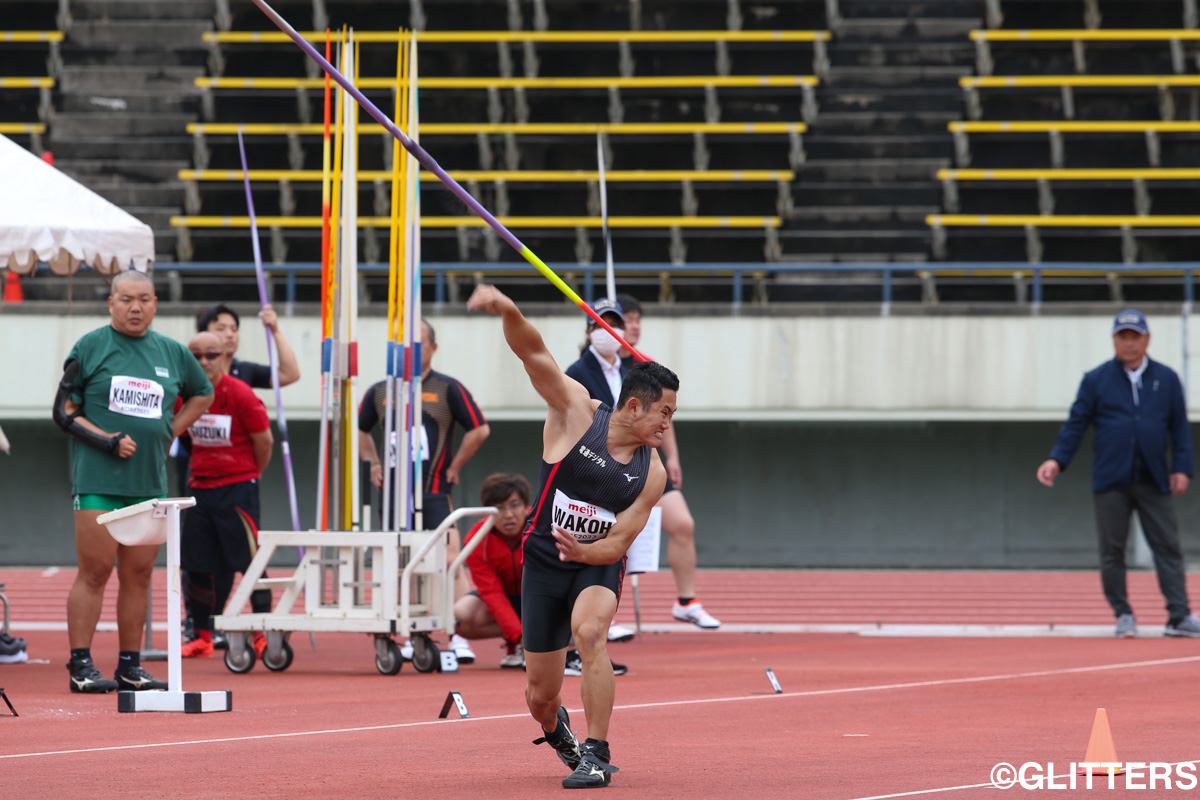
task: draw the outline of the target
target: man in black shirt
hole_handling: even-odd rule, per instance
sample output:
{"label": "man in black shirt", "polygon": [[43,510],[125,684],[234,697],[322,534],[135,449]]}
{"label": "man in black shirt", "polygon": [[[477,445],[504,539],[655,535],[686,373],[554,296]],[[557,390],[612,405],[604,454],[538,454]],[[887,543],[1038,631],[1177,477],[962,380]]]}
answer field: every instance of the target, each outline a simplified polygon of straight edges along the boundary
{"label": "man in black shirt", "polygon": [[[422,321],[421,369],[422,423],[412,444],[414,454],[419,450],[422,467],[422,528],[433,531],[453,510],[451,491],[458,483],[461,470],[491,433],[485,417],[468,390],[456,379],[432,370],[432,359],[437,350],[435,330],[426,322]],[[372,434],[374,428],[384,429],[383,420],[386,413],[386,380],[373,384],[364,395],[358,419],[360,457],[371,462],[371,481],[380,490],[383,486],[383,463]],[[460,662],[469,663],[476,658],[467,641],[456,634],[451,641]],[[472,589],[466,569],[462,569],[454,576],[456,601]],[[460,536],[457,527],[448,530],[447,557],[451,562],[460,552]],[[384,444],[392,474],[392,487],[397,479],[396,465],[397,433],[393,430],[393,442]],[[453,444],[456,424],[466,431],[456,452]],[[390,519],[383,527],[391,528]]]}
{"label": "man in black shirt", "polygon": [[[618,603],[627,550],[644,527],[665,486],[666,471],[656,451],[675,411],[678,379],[667,367],[651,362],[637,364],[624,379],[614,412],[590,397],[585,387],[562,373],[535,327],[524,318],[514,302],[492,286],[480,285],[468,302],[468,309],[501,317],[508,347],[521,359],[533,386],[547,404],[540,486],[526,525],[522,585],[522,631],[527,671],[526,701],[532,716],[541,724],[543,736],[534,743],[549,743],[572,772],[563,781],[564,789],[608,786],[613,768],[607,739],[615,692],[615,679],[607,653],[607,633]],[[562,704],[563,658],[572,636],[582,657],[581,692],[590,737],[580,746]]]}

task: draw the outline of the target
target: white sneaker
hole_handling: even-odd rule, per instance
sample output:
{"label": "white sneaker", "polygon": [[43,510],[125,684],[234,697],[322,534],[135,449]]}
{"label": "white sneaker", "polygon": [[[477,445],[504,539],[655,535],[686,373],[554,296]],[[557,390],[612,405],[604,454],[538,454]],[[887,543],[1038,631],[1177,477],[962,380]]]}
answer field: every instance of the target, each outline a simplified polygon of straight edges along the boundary
{"label": "white sneaker", "polygon": [[507,651],[505,655],[501,660],[499,666],[504,669],[526,668],[523,647],[520,643],[516,644],[506,644]]}
{"label": "white sneaker", "polygon": [[476,656],[465,638],[455,633],[451,638],[450,645],[451,649],[455,652],[458,662],[464,664],[469,664],[475,661]]}
{"label": "white sneaker", "polygon": [[685,606],[681,606],[677,601],[673,607],[673,617],[677,620],[691,623],[703,629],[714,629],[720,627],[720,621],[708,614],[698,600],[693,600]]}
{"label": "white sneaker", "polygon": [[407,640],[400,646],[400,653],[402,658],[407,661],[412,661],[414,653],[414,649],[411,640]]}
{"label": "white sneaker", "polygon": [[635,637],[636,633],[633,629],[613,622],[610,626],[608,633],[608,642],[626,642],[631,640]]}

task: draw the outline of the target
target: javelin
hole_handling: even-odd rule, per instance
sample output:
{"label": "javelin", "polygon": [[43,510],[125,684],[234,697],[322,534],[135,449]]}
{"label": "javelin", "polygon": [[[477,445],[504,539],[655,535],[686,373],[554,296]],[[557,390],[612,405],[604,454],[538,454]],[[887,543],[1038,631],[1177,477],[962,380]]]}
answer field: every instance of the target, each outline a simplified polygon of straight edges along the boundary
{"label": "javelin", "polygon": [[338,83],[427,170],[432,173],[503,239],[540,272],[557,288],[598,324],[616,338],[637,361],[649,360],[630,345],[539,258],[446,172],[427,151],[409,137],[327,60],[286,21],[263,0],[252,0],[278,28],[290,38],[334,80]]}
{"label": "javelin", "polygon": [[[269,327],[265,326],[267,330],[267,344],[271,378],[274,390],[277,413],[277,423],[280,433],[282,454],[286,477],[293,530],[301,531],[291,459],[286,417],[284,411],[278,373],[278,364],[273,334]],[[238,141],[251,229],[253,250],[260,301],[265,307],[268,301],[261,255],[260,246],[243,137],[239,129]]]}

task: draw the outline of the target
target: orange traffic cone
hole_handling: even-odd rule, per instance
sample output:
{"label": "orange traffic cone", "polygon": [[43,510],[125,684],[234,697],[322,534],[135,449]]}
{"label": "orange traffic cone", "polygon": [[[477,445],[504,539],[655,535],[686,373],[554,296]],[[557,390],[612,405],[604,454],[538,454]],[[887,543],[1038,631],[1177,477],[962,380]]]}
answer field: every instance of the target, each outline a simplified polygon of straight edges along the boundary
{"label": "orange traffic cone", "polygon": [[17,274],[10,270],[7,273],[4,285],[3,299],[5,303],[20,303],[24,301],[23,291]]}
{"label": "orange traffic cone", "polygon": [[[1120,763],[1115,751],[1115,745],[1112,737],[1105,708],[1099,708],[1096,712],[1090,737],[1083,762],[1095,764],[1100,763]],[[1092,775],[1107,775],[1107,769],[1092,767]],[[1086,768],[1078,770],[1077,774],[1082,775],[1087,773]],[[1121,774],[1125,771],[1119,768],[1114,770],[1114,774]]]}

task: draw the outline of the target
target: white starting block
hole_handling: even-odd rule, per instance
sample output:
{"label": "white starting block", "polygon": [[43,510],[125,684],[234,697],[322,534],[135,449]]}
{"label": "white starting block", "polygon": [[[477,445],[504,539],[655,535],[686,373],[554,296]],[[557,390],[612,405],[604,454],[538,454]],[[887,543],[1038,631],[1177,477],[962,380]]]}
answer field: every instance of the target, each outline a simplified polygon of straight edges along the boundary
{"label": "white starting block", "polygon": [[182,690],[181,664],[180,575],[180,509],[195,506],[195,498],[152,499],[98,516],[98,522],[105,525],[115,540],[121,544],[131,546],[167,544],[168,674],[168,690],[122,691],[118,693],[118,712],[151,711],[180,711],[191,713],[230,711],[232,706],[231,691],[187,692]]}
{"label": "white starting block", "polygon": [[[414,649],[412,663],[418,672],[453,671],[458,664],[434,645],[429,635],[438,630],[454,633],[454,572],[490,532],[494,506],[456,509],[433,531],[360,532],[356,531],[259,531],[259,549],[230,598],[226,613],[214,618],[214,627],[227,633],[226,665],[233,673],[246,673],[255,666],[255,651],[248,637],[261,630],[268,638],[262,661],[270,671],[284,671],[293,661],[293,652],[286,638],[292,632],[358,632],[375,636],[375,666],[381,674],[398,674],[404,661],[393,635],[400,634],[410,638]],[[452,565],[446,565],[446,531],[464,516],[489,516],[478,534],[464,547]],[[264,577],[277,547],[304,547],[304,556],[290,577]],[[253,613],[247,609],[253,590],[280,588],[284,591],[269,613]],[[371,580],[365,578],[368,554],[371,562]],[[326,583],[327,571],[333,579]]]}

